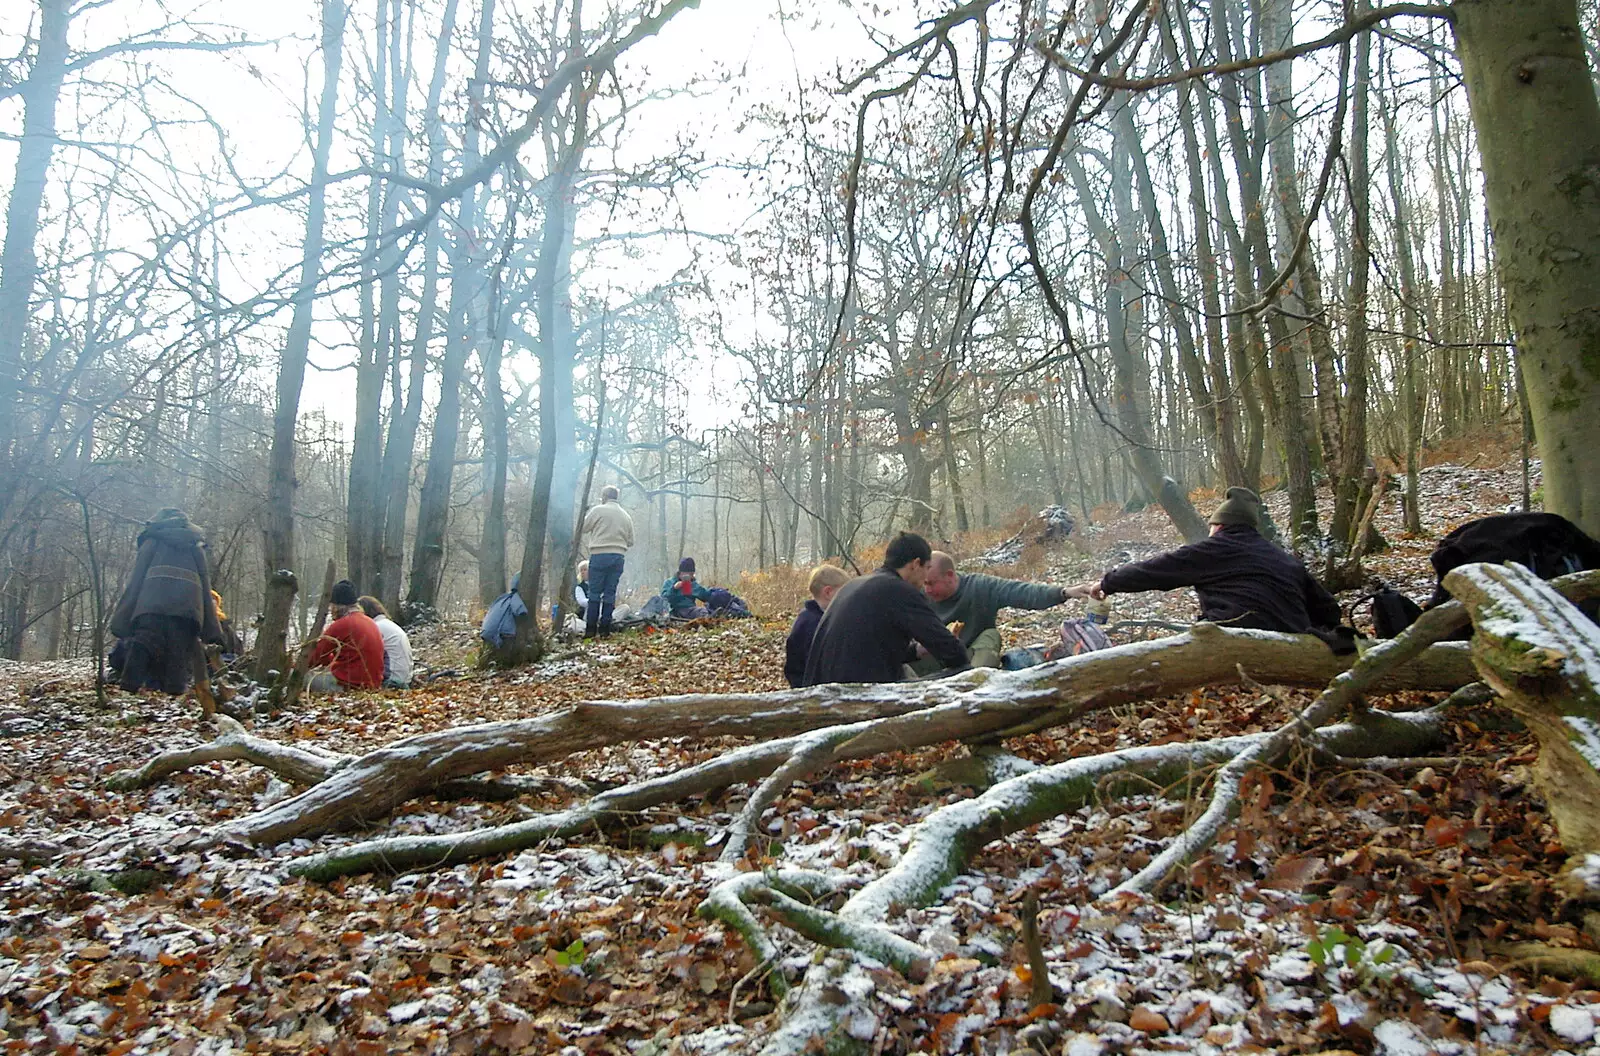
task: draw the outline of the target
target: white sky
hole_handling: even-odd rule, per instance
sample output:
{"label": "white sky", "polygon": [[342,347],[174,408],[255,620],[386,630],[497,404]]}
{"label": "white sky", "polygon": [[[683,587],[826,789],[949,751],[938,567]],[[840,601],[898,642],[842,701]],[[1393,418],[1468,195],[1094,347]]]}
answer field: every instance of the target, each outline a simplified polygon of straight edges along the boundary
{"label": "white sky", "polygon": [[[752,154],[763,129],[740,127],[751,108],[761,101],[792,109],[795,88],[880,55],[845,0],[704,0],[625,56],[620,72],[636,96],[642,84],[681,85],[695,75],[708,83],[693,95],[645,101],[630,122],[623,160],[660,153],[676,142],[692,142],[710,162],[740,163]],[[71,41],[75,52],[99,47],[172,18],[237,27],[249,38],[273,43],[224,56],[179,52],[146,58],[175,92],[198,102],[228,134],[239,173],[255,181],[288,167],[291,175],[273,188],[288,191],[310,171],[303,110],[314,109],[320,80],[319,0],[192,0],[180,5],[149,0],[118,0],[75,21]],[[303,226],[300,217],[284,209],[262,209],[221,228],[237,269],[229,294],[242,298],[296,259]],[[334,419],[349,419],[353,382],[349,326],[332,321],[333,304],[322,304],[314,342],[302,410],[325,409]],[[678,197],[688,228],[733,235],[752,219],[756,189],[744,175],[724,171]],[[169,127],[151,149],[168,149],[196,172],[219,168],[215,135],[203,126]],[[691,249],[681,238],[651,242],[631,279],[642,288],[688,261]],[[16,54],[38,11],[33,3],[0,2],[0,54]],[[348,101],[354,98],[356,78],[366,81],[370,36],[347,36],[341,84]],[[431,66],[433,41],[419,37],[413,43],[419,104]],[[457,49],[468,48],[477,17],[475,0],[460,0]],[[73,106],[69,89],[57,116],[63,137],[75,136],[86,112]],[[407,167],[420,174],[423,131],[413,106]],[[720,249],[701,256],[714,284],[730,279],[730,267]],[[723,307],[729,326],[749,333],[753,311],[747,302]],[[264,366],[288,317],[283,311],[260,337]],[[512,11],[539,12],[548,6],[532,0],[500,0],[497,25]],[[20,128],[20,101],[0,102],[0,132]],[[354,164],[362,144],[353,138],[336,147],[333,169]],[[807,95],[812,108],[842,114],[849,103],[820,93]],[[728,387],[734,367],[723,365],[704,380],[712,388]],[[914,14],[890,19],[898,37],[914,31]],[[0,172],[9,172],[13,143],[0,140]],[[617,228],[652,226],[659,217],[617,220]],[[451,89],[463,82],[470,56],[462,51]],[[366,23],[374,3],[357,1],[352,15]],[[57,150],[56,172],[72,162],[76,150]],[[174,202],[175,215],[194,211],[196,202]],[[193,118],[199,111],[177,102],[172,112]],[[148,237],[128,222],[128,240]],[[791,15],[786,33],[778,12]],[[343,129],[359,137],[352,120]],[[47,208],[61,208],[55,194]]]}

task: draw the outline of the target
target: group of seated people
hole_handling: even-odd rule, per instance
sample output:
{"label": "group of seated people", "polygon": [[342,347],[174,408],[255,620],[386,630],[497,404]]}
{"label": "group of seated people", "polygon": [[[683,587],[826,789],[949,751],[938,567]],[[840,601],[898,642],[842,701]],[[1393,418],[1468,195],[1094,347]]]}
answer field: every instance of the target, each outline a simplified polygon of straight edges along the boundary
{"label": "group of seated people", "polygon": [[888,682],[955,671],[972,666],[1000,667],[1002,644],[996,623],[1000,608],[1046,609],[1073,599],[1104,599],[1107,595],[1194,587],[1200,603],[1201,619],[1238,628],[1329,635],[1342,618],[1337,602],[1296,557],[1259,534],[1264,505],[1255,491],[1235,486],[1211,517],[1210,537],[1147,560],[1115,567],[1098,579],[1066,587],[1015,581],[988,575],[957,572],[952,556],[934,550],[921,535],[902,533],[889,543],[882,566],[872,574],[854,578],[835,566],[820,566],[809,577],[810,598],[792,627],[786,647],[785,677],[793,687],[842,682]]}
{"label": "group of seated people", "polygon": [[334,586],[331,598],[332,621],[313,644],[310,659],[312,671],[307,686],[312,693],[335,693],[346,689],[409,688],[413,674],[413,662],[409,639],[405,631],[390,618],[381,602],[371,595],[360,595],[351,580],[341,580]]}
{"label": "group of seated people", "polygon": [[[685,557],[680,560],[677,573],[665,580],[659,592],[666,605],[668,614],[677,619],[705,618],[713,614],[712,603],[716,600],[711,589],[700,583],[696,576],[696,563],[694,557]],[[578,581],[575,587],[575,599],[577,603],[577,616],[586,619],[592,591],[588,579],[589,561],[579,562],[577,570]],[[614,611],[613,620],[624,621],[631,612],[628,606],[619,604]]]}

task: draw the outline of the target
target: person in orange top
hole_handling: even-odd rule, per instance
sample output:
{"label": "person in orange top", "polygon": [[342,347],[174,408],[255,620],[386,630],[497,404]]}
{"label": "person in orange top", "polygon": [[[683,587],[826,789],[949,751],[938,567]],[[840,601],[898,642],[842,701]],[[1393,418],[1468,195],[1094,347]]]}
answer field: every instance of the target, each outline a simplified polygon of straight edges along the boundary
{"label": "person in orange top", "polygon": [[332,693],[344,689],[376,689],[381,685],[384,674],[384,648],[382,635],[375,622],[359,609],[357,590],[349,580],[341,580],[334,588],[331,599],[334,619],[314,645],[310,662],[314,671],[307,686],[312,693]]}

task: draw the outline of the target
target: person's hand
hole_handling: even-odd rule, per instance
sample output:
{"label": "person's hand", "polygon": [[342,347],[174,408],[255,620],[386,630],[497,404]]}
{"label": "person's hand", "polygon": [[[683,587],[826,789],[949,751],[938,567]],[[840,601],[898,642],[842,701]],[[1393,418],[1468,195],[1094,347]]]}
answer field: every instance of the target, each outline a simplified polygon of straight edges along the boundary
{"label": "person's hand", "polygon": [[1091,585],[1089,585],[1089,597],[1095,600],[1103,600],[1106,596],[1102,581],[1097,580]]}
{"label": "person's hand", "polygon": [[924,645],[920,642],[913,642],[914,648],[914,654],[918,660],[925,659],[930,655]]}
{"label": "person's hand", "polygon": [[1104,597],[1099,580],[1090,581],[1063,588],[1065,594],[1070,598],[1083,599],[1099,599]]}

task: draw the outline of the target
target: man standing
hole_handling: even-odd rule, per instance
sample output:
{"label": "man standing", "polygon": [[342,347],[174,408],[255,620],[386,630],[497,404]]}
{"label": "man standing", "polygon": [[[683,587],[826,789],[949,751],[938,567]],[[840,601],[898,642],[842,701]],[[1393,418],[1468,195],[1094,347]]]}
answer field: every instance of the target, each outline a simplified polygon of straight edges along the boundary
{"label": "man standing", "polygon": [[[1040,610],[1060,605],[1070,597],[1088,597],[1088,591],[1080,587],[1068,588],[1010,580],[984,574],[958,574],[952,556],[942,551],[933,551],[924,589],[940,620],[947,625],[960,624],[959,629],[951,627],[971,655],[972,666],[999,668],[1003,644],[995,622],[1000,608]],[[927,657],[912,666],[920,673],[931,673],[934,660]]]}
{"label": "man standing", "polygon": [[1247,487],[1229,487],[1225,500],[1210,518],[1210,537],[1141,562],[1122,565],[1107,572],[1099,582],[1080,585],[1093,596],[1194,587],[1199,600],[1201,619],[1231,627],[1293,633],[1329,632],[1340,624],[1341,613],[1337,602],[1296,557],[1259,535],[1262,504],[1260,497]]}
{"label": "man standing", "polygon": [[634,529],[631,517],[618,503],[619,489],[608,484],[601,491],[602,502],[588,511],[584,519],[582,533],[588,548],[588,588],[585,612],[585,638],[592,638],[597,634],[611,633],[617,589],[623,572],[626,553],[634,543]]}
{"label": "man standing", "polygon": [[902,679],[905,665],[913,659],[912,642],[920,643],[945,670],[968,667],[968,654],[958,639],[943,625],[922,590],[932,552],[926,540],[917,534],[901,533],[888,545],[882,567],[839,588],[817,627],[805,668],[804,685],[844,682],[884,683]]}

